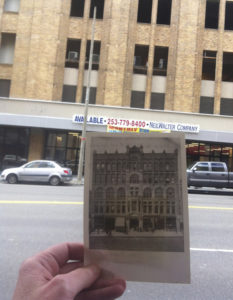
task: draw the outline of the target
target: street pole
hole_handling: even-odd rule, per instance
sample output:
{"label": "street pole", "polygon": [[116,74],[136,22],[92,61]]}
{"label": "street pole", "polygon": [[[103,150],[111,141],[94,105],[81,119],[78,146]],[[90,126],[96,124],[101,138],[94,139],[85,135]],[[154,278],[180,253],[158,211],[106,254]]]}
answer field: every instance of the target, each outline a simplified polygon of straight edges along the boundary
{"label": "street pole", "polygon": [[89,99],[90,91],[90,85],[91,73],[93,57],[94,38],[95,32],[96,11],[96,7],[94,7],[93,21],[92,24],[92,33],[90,50],[89,57],[88,76],[87,81],[87,85],[85,99],[85,103],[84,118],[82,130],[81,143],[79,157],[78,175],[77,177],[78,185],[82,185],[82,178],[84,163],[85,141],[86,143],[86,127],[88,112]]}

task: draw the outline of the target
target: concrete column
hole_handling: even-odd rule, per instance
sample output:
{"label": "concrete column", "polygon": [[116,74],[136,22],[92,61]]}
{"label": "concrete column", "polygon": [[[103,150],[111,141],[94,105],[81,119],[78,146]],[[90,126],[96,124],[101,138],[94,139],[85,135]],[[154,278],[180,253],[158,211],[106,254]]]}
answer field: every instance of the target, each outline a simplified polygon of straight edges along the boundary
{"label": "concrete column", "polygon": [[157,12],[158,0],[154,0],[153,3],[152,10],[151,23],[150,32],[151,30],[150,36],[150,40],[149,51],[148,60],[147,79],[146,87],[145,106],[143,106],[147,109],[150,108],[151,91],[152,87],[153,66],[154,60],[154,51],[156,36],[156,22]]}
{"label": "concrete column", "polygon": [[64,67],[66,40],[68,30],[70,2],[57,0],[47,2],[42,0],[33,1],[21,0],[20,10],[18,18],[18,24],[14,63],[13,68],[11,97],[17,97],[48,100],[61,99],[64,71]]}
{"label": "concrete column", "polygon": [[196,39],[197,39],[196,45],[195,60],[196,58],[195,64],[195,68],[196,68],[195,72],[194,89],[194,96],[192,106],[192,112],[194,112],[199,113],[200,107],[201,84],[202,80],[202,68],[203,54],[203,50],[207,49],[203,49],[203,45],[205,28],[205,17],[206,5],[206,1],[201,1],[199,0],[198,16],[197,35]]}
{"label": "concrete column", "polygon": [[225,14],[225,10],[226,0],[222,0],[221,2],[220,0],[219,13],[219,24],[218,35],[217,52],[216,63],[215,84],[215,88],[214,109],[214,114],[220,114],[220,108],[221,94],[222,74],[223,53],[223,42],[224,34]]}
{"label": "concrete column", "polygon": [[170,33],[171,37],[169,45],[168,61],[167,70],[167,76],[166,89],[165,102],[164,109],[167,110],[173,110],[174,102],[175,84],[176,68],[177,58],[178,36],[179,38],[178,29],[179,19],[181,0],[173,0],[172,3],[171,20],[170,29]]}
{"label": "concrete column", "polygon": [[29,148],[28,161],[40,159],[44,158],[43,157],[44,144],[45,134],[43,129],[38,129],[32,128],[31,131],[29,144]]}
{"label": "concrete column", "polygon": [[76,98],[76,102],[81,103],[82,101],[82,93],[83,89],[84,73],[85,69],[86,53],[86,47],[88,36],[88,29],[92,22],[92,19],[89,19],[89,15],[90,11],[91,0],[86,0],[85,3],[83,21],[83,25],[82,34],[81,45],[79,63],[79,72],[77,86]]}
{"label": "concrete column", "polygon": [[[171,37],[173,46],[173,54],[174,56],[176,51],[176,66],[172,68],[173,74],[170,75],[175,78],[174,85],[174,102],[172,106],[171,104],[172,96],[170,96],[170,107],[168,107],[168,102],[165,108],[168,109],[173,109],[176,111],[192,111],[193,104],[194,98],[195,82],[196,66],[195,68],[197,42],[198,26],[198,19],[199,1],[190,1],[180,0],[180,8],[177,4],[177,21],[176,25],[178,29],[178,36]],[[170,93],[173,94],[173,87],[171,87],[171,78],[169,78],[170,84]],[[173,7],[175,10],[175,3],[173,3]],[[175,38],[178,41],[174,41]],[[174,23],[174,17],[173,20]]]}
{"label": "concrete column", "polygon": [[138,27],[137,20],[138,4],[138,0],[134,0],[136,1],[130,1],[129,13],[128,32],[128,38],[126,44],[127,44],[126,55],[124,74],[123,91],[122,106],[126,106],[128,107],[130,106],[131,98],[132,82],[133,74],[133,68],[134,54],[135,44],[137,40],[137,25]]}

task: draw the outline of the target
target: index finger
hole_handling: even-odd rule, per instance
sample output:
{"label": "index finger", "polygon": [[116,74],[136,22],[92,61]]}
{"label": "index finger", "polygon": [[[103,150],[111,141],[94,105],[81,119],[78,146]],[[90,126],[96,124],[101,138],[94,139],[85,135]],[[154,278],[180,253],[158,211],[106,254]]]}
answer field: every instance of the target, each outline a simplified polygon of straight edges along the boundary
{"label": "index finger", "polygon": [[74,260],[83,261],[84,255],[84,248],[82,244],[76,243],[63,243],[51,247],[41,253],[43,256],[46,255],[51,255],[56,260],[57,264],[61,267],[69,260]]}

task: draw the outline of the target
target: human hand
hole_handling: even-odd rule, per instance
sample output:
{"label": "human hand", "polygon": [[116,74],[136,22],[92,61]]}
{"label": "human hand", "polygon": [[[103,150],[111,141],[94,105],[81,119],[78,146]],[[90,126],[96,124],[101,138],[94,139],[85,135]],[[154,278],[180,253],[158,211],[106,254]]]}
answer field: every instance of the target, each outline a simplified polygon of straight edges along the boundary
{"label": "human hand", "polygon": [[[112,300],[122,295],[126,287],[126,282],[122,279],[115,279],[107,280],[101,278],[101,269],[96,265],[91,265],[83,267],[84,250],[83,245],[75,243],[64,243],[52,247],[26,260],[21,266],[17,283],[13,298],[13,300]],[[72,263],[68,261],[72,259]]]}

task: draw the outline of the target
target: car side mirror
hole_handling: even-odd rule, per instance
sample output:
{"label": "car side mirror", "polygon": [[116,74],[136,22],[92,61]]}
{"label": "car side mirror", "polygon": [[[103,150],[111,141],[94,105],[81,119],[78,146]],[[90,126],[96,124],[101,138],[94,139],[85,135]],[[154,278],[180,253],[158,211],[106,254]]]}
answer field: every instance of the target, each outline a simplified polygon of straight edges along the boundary
{"label": "car side mirror", "polygon": [[196,170],[196,169],[195,167],[192,171],[194,174]]}

